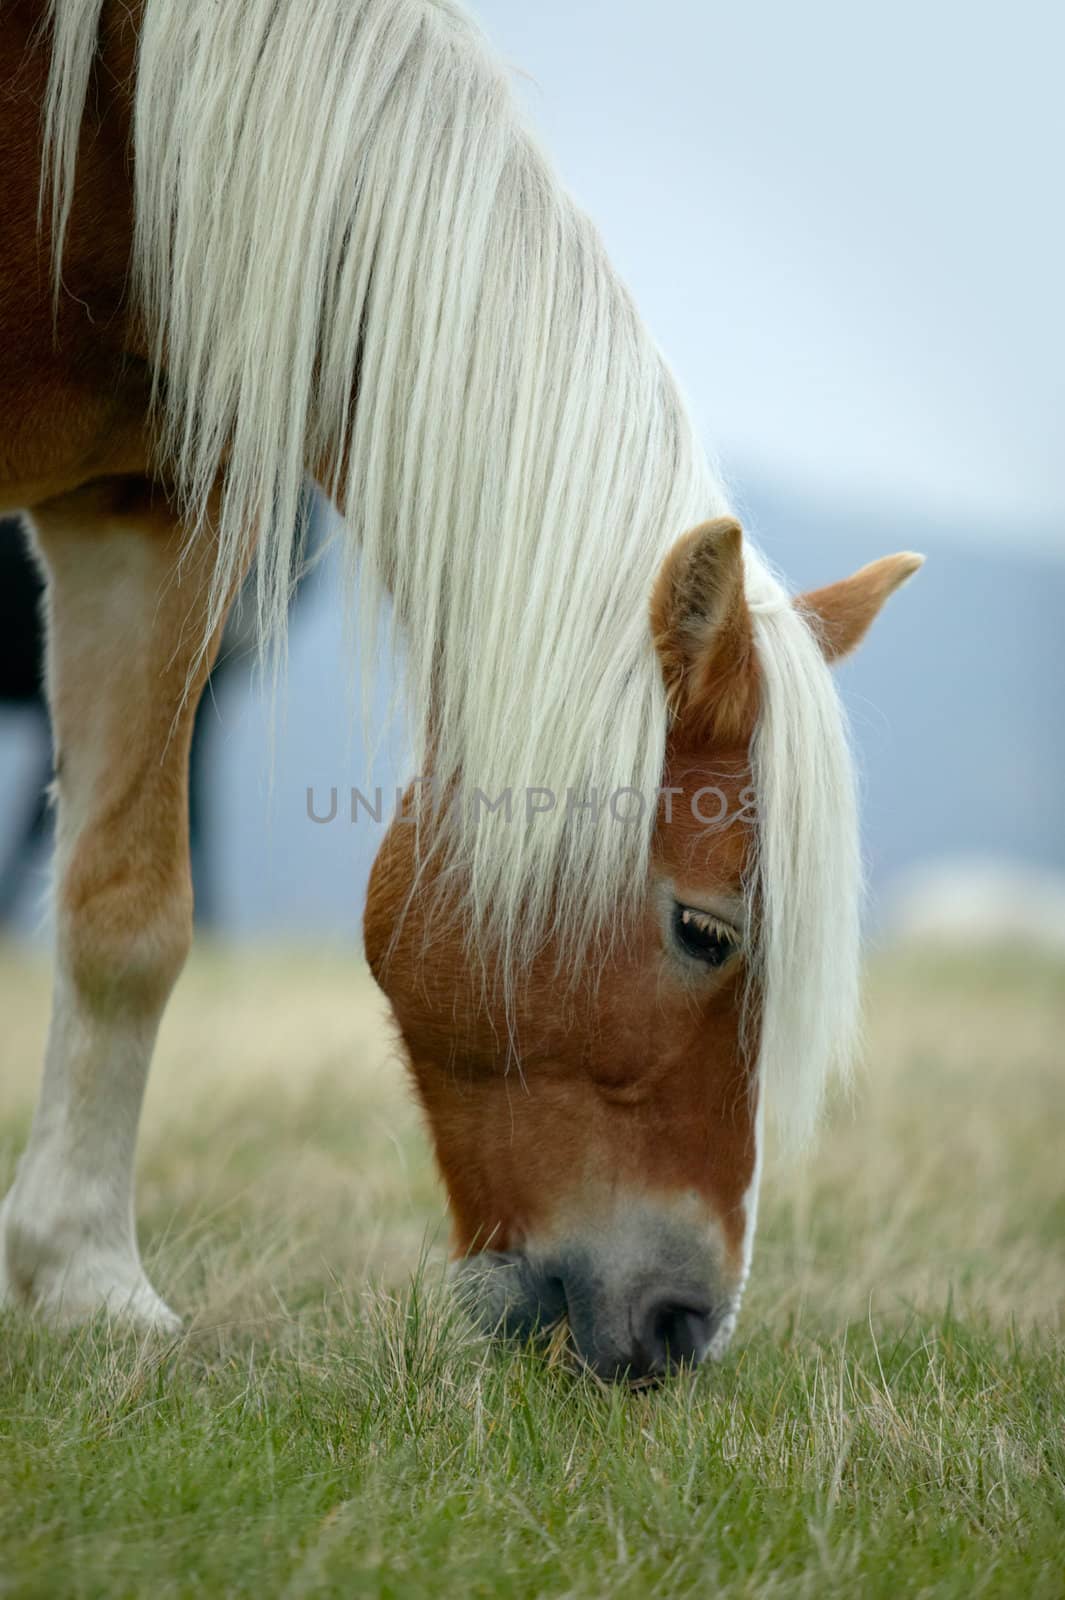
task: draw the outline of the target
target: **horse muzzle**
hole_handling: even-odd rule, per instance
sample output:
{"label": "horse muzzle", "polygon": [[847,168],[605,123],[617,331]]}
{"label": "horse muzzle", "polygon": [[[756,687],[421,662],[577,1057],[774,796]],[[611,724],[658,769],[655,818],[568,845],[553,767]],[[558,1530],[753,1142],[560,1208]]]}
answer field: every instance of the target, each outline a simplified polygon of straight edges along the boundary
{"label": "horse muzzle", "polygon": [[722,1353],[734,1322],[736,1295],[725,1290],[719,1264],[720,1255],[707,1231],[643,1205],[623,1220],[571,1233],[550,1246],[533,1244],[521,1251],[485,1252],[458,1263],[456,1278],[463,1301],[477,1325],[490,1334],[518,1340],[545,1339],[561,1324],[567,1324],[573,1353],[579,1363],[604,1380],[641,1384],[655,1381],[680,1368],[696,1367],[705,1357]]}

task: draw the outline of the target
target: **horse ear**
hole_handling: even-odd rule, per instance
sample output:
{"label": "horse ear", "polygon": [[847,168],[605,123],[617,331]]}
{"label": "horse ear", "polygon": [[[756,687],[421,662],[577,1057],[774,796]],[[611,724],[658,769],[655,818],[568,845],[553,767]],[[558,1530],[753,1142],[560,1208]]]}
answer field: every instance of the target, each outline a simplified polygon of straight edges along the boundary
{"label": "horse ear", "polygon": [[910,552],[901,552],[870,563],[848,578],[798,597],[795,603],[807,615],[819,640],[825,659],[831,663],[850,653],[862,640],[887,598],[916,572],[924,562],[924,556]]}
{"label": "horse ear", "polygon": [[743,534],[739,523],[726,516],[700,525],[681,537],[668,554],[656,581],[651,604],[652,631],[674,720],[696,741],[745,740],[751,736],[757,715],[758,681],[751,620],[744,592]]}

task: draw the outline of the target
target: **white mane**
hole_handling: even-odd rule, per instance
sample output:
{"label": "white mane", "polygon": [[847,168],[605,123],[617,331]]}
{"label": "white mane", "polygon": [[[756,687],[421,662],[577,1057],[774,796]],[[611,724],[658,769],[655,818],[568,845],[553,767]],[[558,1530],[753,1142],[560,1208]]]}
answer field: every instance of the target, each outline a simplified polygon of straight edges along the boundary
{"label": "white mane", "polygon": [[[541,784],[557,794],[657,789],[663,762],[667,710],[647,618],[651,583],[671,543],[691,525],[727,510],[671,376],[608,261],[594,228],[567,195],[517,113],[505,75],[453,0],[144,0],[135,106],[135,281],[152,335],[166,450],[194,526],[226,457],[217,607],[242,561],[251,528],[259,528],[258,605],[264,637],[283,635],[300,488],[311,470],[345,511],[360,569],[360,623],[369,656],[379,593],[390,589],[405,642],[409,701],[424,722],[432,704],[433,770],[487,792]],[[767,1103],[788,1131],[801,1137],[812,1127],[827,1070],[848,1055],[855,1020],[858,876],[852,769],[836,694],[812,636],[752,547],[746,569],[767,698],[753,753],[761,820],[757,888],[762,900],[763,1062]],[[531,826],[460,826],[454,849],[471,867],[471,911],[520,961],[551,927],[574,945],[615,918],[644,886],[652,826],[581,825],[560,807]],[[102,0],[52,0],[56,44],[45,120],[57,250],[69,210],[77,142]]]}

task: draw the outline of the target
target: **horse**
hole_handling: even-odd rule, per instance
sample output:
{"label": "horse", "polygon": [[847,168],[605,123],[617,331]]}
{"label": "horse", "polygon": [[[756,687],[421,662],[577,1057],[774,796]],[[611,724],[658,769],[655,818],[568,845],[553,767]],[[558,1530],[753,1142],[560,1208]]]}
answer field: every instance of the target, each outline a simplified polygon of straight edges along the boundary
{"label": "horse", "polygon": [[565,1320],[574,1357],[602,1378],[650,1381],[726,1349],[750,1267],[767,1116],[800,1147],[815,1129],[827,1079],[852,1057],[858,1015],[860,859],[853,759],[831,665],[858,645],[886,599],[922,561],[905,551],[793,596],[735,518],[673,378],[585,215],[565,191],[514,100],[506,72],[456,0],[4,0],[0,7],[0,177],[8,238],[0,270],[5,365],[0,393],[0,507],[26,512],[47,581],[48,694],[57,752],[55,989],[40,1101],[0,1222],[0,1298],[66,1322],[104,1312],[162,1332],[180,1325],[143,1271],[134,1222],[133,1165],[140,1104],[159,1019],[191,942],[186,766],[192,718],[233,593],[251,568],[265,656],[279,672],[300,492],[309,478],[340,508],[354,632],[372,660],[380,596],[391,596],[420,775],[382,843],[365,908],[365,953],[394,1015],[449,1199],[456,1283],[475,1323],[521,1337]]}

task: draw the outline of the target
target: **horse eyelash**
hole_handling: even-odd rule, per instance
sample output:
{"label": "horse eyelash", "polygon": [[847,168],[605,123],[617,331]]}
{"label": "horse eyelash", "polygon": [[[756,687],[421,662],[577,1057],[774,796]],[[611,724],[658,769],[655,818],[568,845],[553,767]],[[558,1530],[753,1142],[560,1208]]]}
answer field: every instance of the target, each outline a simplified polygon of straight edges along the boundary
{"label": "horse eyelash", "polygon": [[694,925],[699,931],[714,935],[727,942],[737,944],[741,941],[737,930],[710,914],[688,907],[681,907],[681,923]]}

